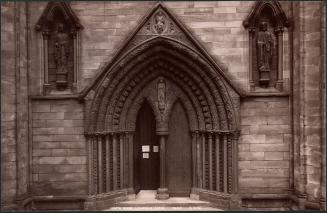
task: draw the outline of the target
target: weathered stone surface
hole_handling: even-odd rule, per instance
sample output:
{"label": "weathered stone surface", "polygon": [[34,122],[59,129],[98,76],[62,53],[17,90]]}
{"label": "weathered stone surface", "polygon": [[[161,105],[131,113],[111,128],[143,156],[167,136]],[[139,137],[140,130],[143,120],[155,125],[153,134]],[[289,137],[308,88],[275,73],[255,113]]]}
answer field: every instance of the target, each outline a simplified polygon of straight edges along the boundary
{"label": "weathered stone surface", "polygon": [[[285,87],[287,92],[293,85],[293,101],[291,96],[242,97],[239,110],[241,131],[238,148],[239,193],[254,194],[287,194],[289,186],[308,196],[308,200],[315,203],[325,199],[325,119],[325,99],[324,95],[325,81],[325,2],[281,2],[283,10],[294,22],[290,30],[284,30],[283,67]],[[43,94],[44,68],[40,60],[42,56],[41,34],[33,29],[48,2],[33,2],[23,3],[3,2],[1,6],[1,157],[2,209],[15,208],[16,195],[21,195],[30,183],[30,190],[38,195],[87,195],[87,144],[84,134],[84,103],[73,98],[37,100],[31,97]],[[186,2],[163,2],[184,24],[229,78],[234,83],[245,91],[249,91],[249,32],[241,26],[255,2],[248,1]],[[77,92],[80,92],[93,82],[103,66],[111,60],[125,39],[131,34],[144,15],[157,2],[79,2],[69,3],[84,27],[80,36],[80,48]],[[30,158],[30,175],[19,175],[28,170]],[[24,152],[26,144],[32,145],[28,152]],[[290,115],[293,109],[293,121]],[[295,149],[290,150],[293,144]],[[294,156],[289,155],[294,152]]]}

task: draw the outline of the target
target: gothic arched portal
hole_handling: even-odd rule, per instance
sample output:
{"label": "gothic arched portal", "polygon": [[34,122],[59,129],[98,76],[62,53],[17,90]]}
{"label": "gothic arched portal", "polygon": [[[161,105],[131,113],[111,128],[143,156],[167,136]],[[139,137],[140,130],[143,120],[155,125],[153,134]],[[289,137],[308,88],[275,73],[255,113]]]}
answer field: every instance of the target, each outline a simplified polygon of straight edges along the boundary
{"label": "gothic arched portal", "polygon": [[[174,195],[182,194],[186,196],[201,196],[204,192],[217,193],[217,197],[225,195],[224,199],[229,199],[229,195],[237,193],[237,167],[236,162],[238,134],[239,130],[238,113],[239,94],[229,82],[220,69],[168,10],[160,4],[154,8],[116,57],[103,71],[98,77],[93,85],[85,92],[86,108],[86,135],[89,145],[89,196],[97,198],[112,194],[120,197],[137,192],[140,188],[140,182],[135,176],[137,147],[141,127],[145,128],[144,124],[140,124],[140,115],[144,114],[145,108],[153,114],[153,130],[156,137],[152,137],[158,144],[150,146],[146,152],[154,154],[156,145],[158,150],[160,182],[157,194],[158,199],[168,198],[170,193]],[[173,168],[171,161],[178,159],[178,153],[171,150],[184,148],[185,155]],[[150,27],[157,15],[164,16],[163,25]],[[189,175],[189,179],[183,181],[175,178],[173,173]],[[149,24],[151,33],[147,32]],[[167,23],[171,27],[164,27]]]}

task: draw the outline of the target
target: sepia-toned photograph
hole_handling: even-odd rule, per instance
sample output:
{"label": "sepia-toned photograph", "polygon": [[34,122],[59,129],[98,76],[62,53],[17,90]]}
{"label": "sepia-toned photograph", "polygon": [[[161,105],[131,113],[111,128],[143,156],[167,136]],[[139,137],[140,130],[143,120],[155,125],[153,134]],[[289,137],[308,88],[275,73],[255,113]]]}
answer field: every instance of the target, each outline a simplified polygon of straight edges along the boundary
{"label": "sepia-toned photograph", "polygon": [[322,1],[259,1],[1,1],[1,211],[242,211],[326,211],[326,3]]}

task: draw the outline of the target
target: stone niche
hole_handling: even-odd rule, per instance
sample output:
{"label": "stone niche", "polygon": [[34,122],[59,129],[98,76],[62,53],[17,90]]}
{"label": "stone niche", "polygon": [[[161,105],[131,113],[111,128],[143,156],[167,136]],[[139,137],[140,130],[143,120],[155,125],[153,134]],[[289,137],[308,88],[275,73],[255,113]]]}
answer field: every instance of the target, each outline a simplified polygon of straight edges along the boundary
{"label": "stone niche", "polygon": [[43,94],[46,95],[50,94],[75,93],[77,85],[77,79],[79,51],[79,31],[82,27],[77,17],[73,12],[68,3],[62,2],[49,2],[38,22],[35,29],[42,32],[42,48],[44,81],[43,82]]}
{"label": "stone niche", "polygon": [[249,33],[249,42],[250,86],[250,92],[266,92],[270,91],[279,92],[283,92],[283,34],[284,28],[289,26],[287,18],[279,3],[275,1],[260,1],[255,4],[253,9],[249,15],[243,23],[244,27],[248,29]]}

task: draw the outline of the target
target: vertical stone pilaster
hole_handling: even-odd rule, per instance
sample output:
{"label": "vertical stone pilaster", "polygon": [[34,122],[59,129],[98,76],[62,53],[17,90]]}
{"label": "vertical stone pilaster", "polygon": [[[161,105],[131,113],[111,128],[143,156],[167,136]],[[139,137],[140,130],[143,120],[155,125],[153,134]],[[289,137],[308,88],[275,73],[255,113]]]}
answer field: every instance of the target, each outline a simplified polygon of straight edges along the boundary
{"label": "vertical stone pilaster", "polygon": [[210,132],[208,136],[208,141],[209,145],[208,143],[209,149],[209,161],[208,159],[209,167],[209,190],[213,190],[213,163],[212,152],[213,154],[212,145],[212,133]]}
{"label": "vertical stone pilaster", "polygon": [[276,88],[280,91],[284,90],[283,89],[283,54],[283,27],[279,27],[276,31],[277,32],[278,48],[278,70],[277,77]]}
{"label": "vertical stone pilaster", "polygon": [[27,29],[27,2],[15,2],[15,25],[14,29],[15,33],[15,65],[16,87],[16,102],[17,106],[16,111],[16,147],[17,153],[16,157],[17,179],[17,197],[18,202],[26,197],[28,192],[29,162],[29,145],[28,141],[29,137],[28,128],[29,123],[28,120],[29,105],[28,96],[28,61],[29,59],[28,48],[26,37],[28,32]]}
{"label": "vertical stone pilaster", "polygon": [[216,151],[215,149],[216,155],[216,191],[220,191],[220,156],[221,158],[220,153],[220,142],[219,135],[217,132],[215,135],[215,139],[216,147],[215,145]]}
{"label": "vertical stone pilaster", "polygon": [[113,191],[117,190],[118,189],[118,185],[117,166],[118,161],[117,156],[117,134],[113,133]]}
{"label": "vertical stone pilaster", "polygon": [[133,132],[129,132],[127,133],[128,145],[128,154],[129,152],[128,165],[129,165],[128,168],[129,169],[128,176],[128,193],[130,194],[134,194],[134,167],[133,150],[133,145],[134,147],[133,140],[133,136],[134,136]]}
{"label": "vertical stone pilaster", "polygon": [[161,132],[157,135],[159,135],[160,151],[160,187],[157,191],[156,199],[162,200],[163,199],[168,199],[169,197],[167,185],[166,180],[166,139],[167,133],[163,133]]}

